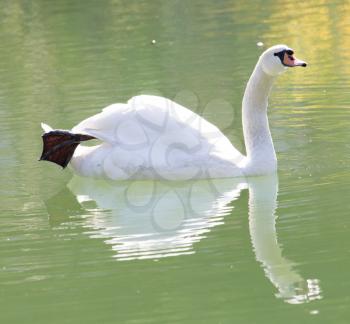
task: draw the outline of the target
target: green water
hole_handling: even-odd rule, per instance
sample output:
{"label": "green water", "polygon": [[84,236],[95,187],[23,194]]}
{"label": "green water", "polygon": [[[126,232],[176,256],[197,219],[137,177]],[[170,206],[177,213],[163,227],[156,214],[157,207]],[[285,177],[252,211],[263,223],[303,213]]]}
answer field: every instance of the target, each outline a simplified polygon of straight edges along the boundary
{"label": "green water", "polygon": [[[0,323],[350,323],[350,221],[349,217],[350,155],[350,65],[348,57],[350,49],[350,3],[345,1],[185,1],[21,1],[1,1],[0,22],[0,170],[1,174],[0,261]],[[181,102],[220,127],[237,148],[244,150],[242,135],[240,106],[245,84],[262,49],[256,42],[264,42],[264,47],[283,42],[295,49],[297,56],[309,62],[308,69],[294,69],[279,78],[270,99],[269,118],[279,162],[278,178],[238,179],[191,181],[185,183],[129,182],[110,183],[80,179],[52,164],[36,161],[41,154],[40,122],[44,121],[57,128],[69,128],[112,102],[123,102],[138,93],[157,93]]]}

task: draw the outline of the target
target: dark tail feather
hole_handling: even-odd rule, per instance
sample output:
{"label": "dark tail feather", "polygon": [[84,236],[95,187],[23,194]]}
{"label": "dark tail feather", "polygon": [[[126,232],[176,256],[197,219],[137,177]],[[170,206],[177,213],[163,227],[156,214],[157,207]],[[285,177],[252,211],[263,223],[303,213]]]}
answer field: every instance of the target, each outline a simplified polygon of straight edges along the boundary
{"label": "dark tail feather", "polygon": [[71,159],[77,146],[83,141],[94,139],[96,138],[88,135],[76,134],[71,133],[68,131],[56,130],[52,130],[54,131],[47,132],[42,135],[43,141],[43,151],[40,160],[46,160],[58,164],[64,168],[67,166]]}

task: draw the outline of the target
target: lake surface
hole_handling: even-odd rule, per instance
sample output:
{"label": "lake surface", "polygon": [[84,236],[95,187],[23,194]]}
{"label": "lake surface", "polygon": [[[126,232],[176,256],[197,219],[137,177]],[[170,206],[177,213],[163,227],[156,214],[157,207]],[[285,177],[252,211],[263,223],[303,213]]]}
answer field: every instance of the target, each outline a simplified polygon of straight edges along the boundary
{"label": "lake surface", "polygon": [[[345,1],[216,1],[33,1],[3,1],[0,16],[0,170],[1,174],[0,261],[0,323],[349,323],[350,319],[350,163],[350,3]],[[285,43],[294,48],[297,56],[309,62],[308,69],[293,69],[279,78],[271,94],[269,111],[270,125],[279,161],[278,177],[170,182],[140,181],[110,183],[74,177],[70,170],[62,170],[55,165],[37,161],[42,149],[40,122],[44,121],[54,127],[68,129],[112,102],[124,102],[139,93],[160,94],[185,105],[217,125],[240,150],[244,151],[241,122],[241,100],[246,82],[262,50],[277,43]]]}

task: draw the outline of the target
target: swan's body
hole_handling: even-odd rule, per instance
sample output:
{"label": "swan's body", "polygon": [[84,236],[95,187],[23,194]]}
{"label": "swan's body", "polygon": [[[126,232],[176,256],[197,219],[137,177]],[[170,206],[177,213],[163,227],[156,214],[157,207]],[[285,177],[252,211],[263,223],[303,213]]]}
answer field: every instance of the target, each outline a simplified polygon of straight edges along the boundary
{"label": "swan's body", "polygon": [[207,178],[242,176],[241,168],[237,165],[245,159],[232,145],[219,129],[191,111],[166,98],[143,95],[131,98],[126,104],[115,104],[105,108],[102,112],[83,121],[72,129],[72,133],[79,133],[91,135],[103,141],[101,145],[90,147],[80,145],[77,149],[71,162],[73,169],[80,174],[86,176],[105,177],[113,179],[146,178],[185,179],[202,177]]}
{"label": "swan's body", "polygon": [[[243,99],[243,127],[247,156],[243,156],[230,142],[218,128],[188,109],[166,98],[145,95],[133,97],[125,104],[114,104],[105,108],[102,112],[83,121],[72,129],[71,133],[89,135],[103,141],[100,145],[90,147],[79,145],[71,160],[71,166],[79,175],[94,177],[103,177],[116,180],[125,179],[148,179],[163,178],[172,180],[181,179],[235,177],[267,174],[275,172],[277,167],[276,156],[269,128],[267,116],[267,99],[275,77],[286,69],[284,59],[279,56],[290,50],[284,44],[269,49],[262,54],[248,82]],[[44,125],[44,130],[50,132],[49,126]]]}

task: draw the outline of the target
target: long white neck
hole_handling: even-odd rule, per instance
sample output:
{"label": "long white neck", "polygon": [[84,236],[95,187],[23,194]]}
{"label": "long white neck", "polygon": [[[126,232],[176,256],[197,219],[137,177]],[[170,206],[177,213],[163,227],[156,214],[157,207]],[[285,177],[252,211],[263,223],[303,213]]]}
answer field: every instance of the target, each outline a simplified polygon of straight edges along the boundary
{"label": "long white neck", "polygon": [[275,171],[277,167],[277,163],[276,156],[271,136],[267,115],[268,96],[275,78],[265,73],[262,68],[259,60],[247,84],[243,99],[243,114],[242,118],[243,122],[243,128],[247,157],[247,172],[253,174],[270,173]]}

